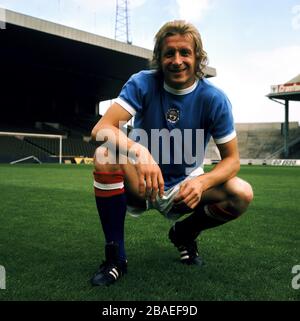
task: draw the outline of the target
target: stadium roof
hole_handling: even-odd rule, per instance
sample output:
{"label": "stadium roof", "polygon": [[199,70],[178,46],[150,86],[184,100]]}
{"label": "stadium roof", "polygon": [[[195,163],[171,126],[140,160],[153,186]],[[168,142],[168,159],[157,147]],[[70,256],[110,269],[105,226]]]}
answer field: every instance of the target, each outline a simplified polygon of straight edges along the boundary
{"label": "stadium roof", "polygon": [[5,10],[6,28],[0,32],[0,58],[11,71],[15,69],[16,64],[20,67],[25,66],[34,72],[43,69],[41,81],[48,82],[49,72],[56,73],[57,84],[63,77],[65,88],[70,77],[75,84],[76,90],[88,90],[90,94],[100,100],[115,97],[118,93],[121,87],[131,74],[147,67],[149,59],[152,54],[150,50],[93,34],[58,24],[8,10]]}
{"label": "stadium roof", "polygon": [[[0,24],[0,68],[1,72],[0,87],[1,92],[0,99],[1,119],[15,119],[15,114],[21,118],[26,117],[42,119],[58,119],[67,115],[85,113],[98,115],[97,108],[100,101],[115,98],[119,93],[124,84],[132,74],[148,67],[149,60],[152,56],[152,51],[147,49],[62,25],[8,10],[1,9],[0,22],[4,20],[6,25]],[[208,77],[216,76],[216,70],[209,66],[206,71]]]}
{"label": "stadium roof", "polygon": [[271,88],[271,93],[267,95],[268,98],[273,99],[277,99],[295,101],[300,101],[300,74],[297,76],[285,83],[280,85],[272,85]]}
{"label": "stadium roof", "polygon": [[300,92],[290,92],[288,93],[272,93],[267,95],[268,98],[273,99],[287,100],[294,101],[300,101]]}
{"label": "stadium roof", "polygon": [[[14,26],[18,26],[18,34],[14,42],[23,39],[25,30],[27,29],[26,36],[30,37],[28,29],[42,34],[38,39],[30,38],[25,39],[29,42],[39,40],[33,44],[38,51],[44,47],[42,54],[47,55],[55,55],[58,60],[60,59],[60,53],[67,50],[67,59],[64,63],[74,61],[73,68],[76,60],[77,69],[81,72],[84,70],[89,73],[92,73],[109,81],[113,79],[122,81],[122,83],[128,79],[130,75],[139,70],[146,68],[149,60],[152,56],[152,51],[144,48],[91,33],[83,31],[48,21],[11,11],[6,9],[5,14],[6,23]],[[212,77],[216,76],[216,69],[208,66],[205,71],[207,77]],[[53,50],[51,40],[55,41]],[[120,90],[119,86],[117,86],[116,94]],[[61,41],[63,37],[67,41]]]}
{"label": "stadium roof", "polygon": [[[271,93],[267,95],[268,98],[285,106],[285,115],[284,138],[284,156],[287,157],[289,156],[289,101],[300,101],[300,74],[285,83],[280,85],[271,85]],[[277,101],[279,100],[284,100],[284,102]]]}
{"label": "stadium roof", "polygon": [[6,18],[6,23],[12,24],[38,31],[69,39],[89,44],[127,54],[136,56],[142,58],[149,59],[151,56],[151,52],[150,50],[125,43],[101,36],[76,29],[59,24],[37,18],[23,14],[11,11],[6,9],[5,20]]}
{"label": "stadium roof", "polygon": [[298,74],[298,75],[286,83],[287,84],[300,83],[300,74]]}

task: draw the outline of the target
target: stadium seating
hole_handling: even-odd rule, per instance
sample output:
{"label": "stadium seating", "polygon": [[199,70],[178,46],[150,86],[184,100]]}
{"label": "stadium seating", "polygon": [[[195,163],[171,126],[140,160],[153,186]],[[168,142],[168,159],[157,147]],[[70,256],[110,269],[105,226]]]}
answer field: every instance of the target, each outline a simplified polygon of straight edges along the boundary
{"label": "stadium seating", "polygon": [[[91,141],[90,135],[90,131],[97,120],[94,116],[93,118],[82,118],[75,122],[71,121],[60,124],[55,124],[43,123],[29,124],[16,126],[0,125],[0,131],[52,134],[63,135],[62,146],[63,159],[72,160],[76,157],[92,158],[98,143]],[[280,151],[284,144],[282,125],[281,123],[263,123],[259,124],[236,124],[236,128],[241,159],[266,159],[274,154],[274,158],[281,158]],[[0,136],[0,161],[5,163],[33,155],[43,162],[57,162],[59,153],[59,140],[39,137],[14,137]],[[290,123],[289,140],[294,141],[295,145],[290,148],[291,153],[289,158],[300,159],[300,141],[296,139],[300,137],[300,128],[298,123],[294,122]],[[211,138],[204,158],[217,162],[220,158],[219,151]]]}
{"label": "stadium seating", "polygon": [[21,138],[14,137],[0,136],[0,163],[8,163],[25,158],[31,156],[35,157],[42,162],[53,162],[54,160],[49,157],[50,155],[42,150],[38,147],[32,145],[25,140]]}
{"label": "stadium seating", "polygon": [[[64,138],[62,142],[62,152],[65,157],[92,157],[94,152],[95,148],[94,146],[86,142],[81,138]],[[57,155],[59,148],[59,142],[58,140],[42,138],[29,137],[24,139],[31,144],[52,155]]]}
{"label": "stadium seating", "polygon": [[[284,137],[281,123],[257,123],[255,124],[236,124],[236,128],[239,147],[240,157],[244,159],[268,159],[273,153],[275,158],[278,158],[284,157],[280,153],[274,154],[274,153],[284,146]],[[300,128],[298,122],[292,122],[289,126],[289,141],[291,141],[298,137],[300,138]],[[205,158],[214,159],[221,159],[216,151],[216,146],[213,140],[211,139],[208,145]],[[294,148],[291,148],[291,153],[289,158],[295,157],[295,151],[299,150],[296,145]]]}

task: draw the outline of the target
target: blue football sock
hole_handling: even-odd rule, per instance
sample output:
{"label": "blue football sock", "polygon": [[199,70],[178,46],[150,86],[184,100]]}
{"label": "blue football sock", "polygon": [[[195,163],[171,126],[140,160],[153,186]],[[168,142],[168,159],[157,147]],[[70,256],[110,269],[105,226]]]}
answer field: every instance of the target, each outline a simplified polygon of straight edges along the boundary
{"label": "blue football sock", "polygon": [[124,228],[127,205],[126,197],[124,187],[124,173],[120,171],[116,172],[94,172],[94,187],[97,207],[105,238],[107,244],[112,242],[119,244],[119,259],[125,261],[126,257],[124,241]]}
{"label": "blue football sock", "polygon": [[120,259],[125,261],[126,257],[124,241],[124,226],[127,206],[126,201],[126,197],[124,193],[122,194],[105,198],[103,197],[96,197],[96,201],[97,207],[106,241],[106,243],[112,243],[110,242],[118,243],[119,247],[119,255]]}

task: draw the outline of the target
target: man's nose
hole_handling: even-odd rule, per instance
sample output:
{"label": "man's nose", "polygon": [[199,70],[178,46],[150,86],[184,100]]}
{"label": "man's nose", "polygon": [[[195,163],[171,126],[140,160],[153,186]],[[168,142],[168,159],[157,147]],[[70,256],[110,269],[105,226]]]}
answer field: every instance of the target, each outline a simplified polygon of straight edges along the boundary
{"label": "man's nose", "polygon": [[175,65],[181,65],[182,63],[182,58],[180,54],[181,53],[176,52],[178,53],[175,53],[173,61],[174,66]]}

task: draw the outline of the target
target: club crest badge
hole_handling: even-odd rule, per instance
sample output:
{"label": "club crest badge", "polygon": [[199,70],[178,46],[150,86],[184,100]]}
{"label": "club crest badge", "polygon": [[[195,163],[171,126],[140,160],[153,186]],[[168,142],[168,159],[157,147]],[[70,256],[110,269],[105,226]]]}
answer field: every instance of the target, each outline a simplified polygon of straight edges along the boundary
{"label": "club crest badge", "polygon": [[166,114],[166,117],[167,121],[173,124],[177,123],[179,121],[180,117],[180,111],[178,109],[174,108],[169,108]]}

